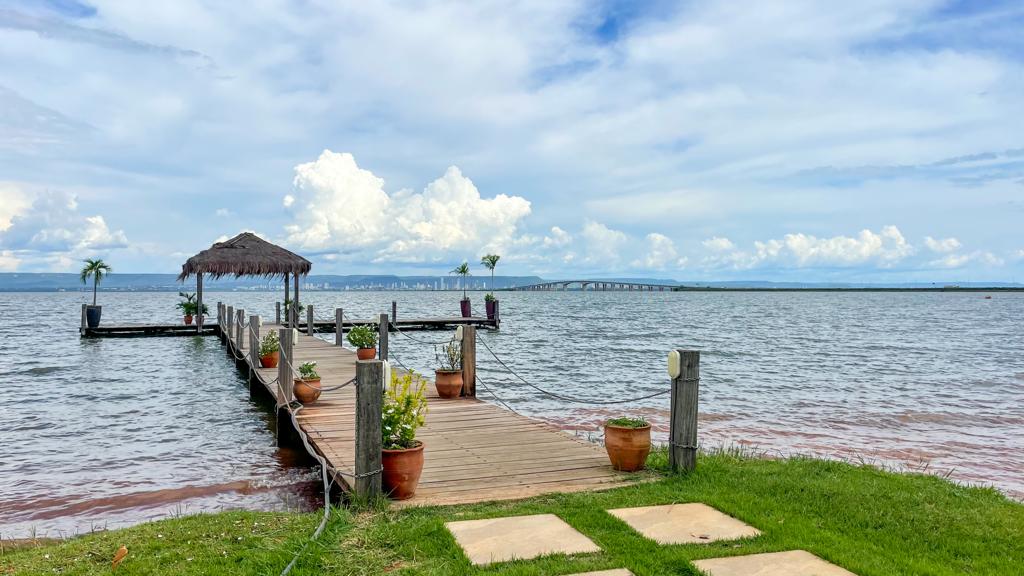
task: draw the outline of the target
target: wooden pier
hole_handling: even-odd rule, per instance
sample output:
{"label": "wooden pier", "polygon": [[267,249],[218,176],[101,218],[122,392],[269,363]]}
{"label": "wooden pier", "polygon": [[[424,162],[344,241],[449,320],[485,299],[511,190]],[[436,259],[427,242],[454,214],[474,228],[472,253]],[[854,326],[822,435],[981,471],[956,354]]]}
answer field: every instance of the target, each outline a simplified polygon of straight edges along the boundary
{"label": "wooden pier", "polygon": [[[474,396],[442,400],[428,382],[428,415],[417,436],[425,445],[425,465],[416,496],[401,505],[439,505],[522,498],[548,493],[604,489],[637,481],[637,476],[613,471],[602,447],[580,440],[549,425],[479,400]],[[337,481],[352,489],[357,456],[356,385],[350,385],[334,391],[325,390],[349,382],[357,375],[355,352],[306,333],[289,334],[294,365],[316,360],[324,391],[318,401],[301,409],[295,418],[314,450],[326,459]],[[278,386],[279,368],[259,368],[256,356],[251,353],[250,342],[257,343],[259,334],[282,328],[277,324],[254,325],[259,332],[252,331],[254,317],[244,319],[236,313],[226,313],[227,322],[218,321],[225,345],[241,369],[249,374],[251,391],[266,392],[278,402],[279,440],[290,433],[290,392]],[[238,320],[250,325],[239,329]],[[467,330],[475,340],[475,330]]]}

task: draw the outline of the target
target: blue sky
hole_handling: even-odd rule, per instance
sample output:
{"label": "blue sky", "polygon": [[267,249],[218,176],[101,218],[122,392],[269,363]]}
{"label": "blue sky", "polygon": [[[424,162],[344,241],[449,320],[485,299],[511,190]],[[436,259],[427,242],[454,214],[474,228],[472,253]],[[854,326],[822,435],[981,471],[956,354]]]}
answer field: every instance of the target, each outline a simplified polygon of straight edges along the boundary
{"label": "blue sky", "polygon": [[498,272],[558,277],[614,275],[700,280],[873,281],[1024,281],[1024,6],[1019,2],[868,1],[852,3],[794,2],[460,2],[396,3],[294,2],[238,3],[189,1],[160,3],[7,0],[0,10],[0,271],[70,271],[85,257],[102,256],[123,272],[174,272],[187,256],[224,237],[249,229],[309,256],[319,273],[443,273],[455,263],[494,251],[504,255]]}

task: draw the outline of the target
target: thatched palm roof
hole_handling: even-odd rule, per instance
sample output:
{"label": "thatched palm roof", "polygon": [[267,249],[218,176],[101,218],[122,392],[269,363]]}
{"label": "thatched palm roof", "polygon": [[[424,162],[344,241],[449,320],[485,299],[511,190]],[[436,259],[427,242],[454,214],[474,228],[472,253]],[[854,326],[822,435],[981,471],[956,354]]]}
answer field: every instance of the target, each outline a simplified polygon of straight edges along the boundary
{"label": "thatched palm roof", "polygon": [[292,252],[264,240],[252,233],[246,232],[226,241],[216,243],[209,248],[188,259],[178,277],[179,281],[200,273],[217,278],[227,275],[242,276],[274,276],[287,274],[306,275],[311,269],[311,262]]}

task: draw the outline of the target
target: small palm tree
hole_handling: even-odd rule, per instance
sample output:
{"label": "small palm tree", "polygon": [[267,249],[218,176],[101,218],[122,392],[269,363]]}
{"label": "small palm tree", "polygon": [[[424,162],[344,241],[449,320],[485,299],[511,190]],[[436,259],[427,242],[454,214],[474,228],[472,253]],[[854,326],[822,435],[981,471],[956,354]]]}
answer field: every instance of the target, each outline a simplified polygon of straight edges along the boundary
{"label": "small palm tree", "polygon": [[94,284],[93,297],[93,306],[96,306],[98,285],[104,277],[112,272],[112,267],[101,260],[103,259],[85,259],[85,265],[81,271],[80,275],[81,283],[86,284],[90,275],[93,279]]}
{"label": "small palm tree", "polygon": [[462,284],[464,294],[464,299],[468,298],[467,297],[466,292],[466,278],[471,275],[469,266],[467,261],[462,263],[462,264],[453,269],[450,273],[463,277]]}
{"label": "small palm tree", "polygon": [[494,271],[497,264],[500,259],[500,255],[493,254],[489,254],[481,257],[481,264],[491,272],[491,294],[493,297],[494,283]]}

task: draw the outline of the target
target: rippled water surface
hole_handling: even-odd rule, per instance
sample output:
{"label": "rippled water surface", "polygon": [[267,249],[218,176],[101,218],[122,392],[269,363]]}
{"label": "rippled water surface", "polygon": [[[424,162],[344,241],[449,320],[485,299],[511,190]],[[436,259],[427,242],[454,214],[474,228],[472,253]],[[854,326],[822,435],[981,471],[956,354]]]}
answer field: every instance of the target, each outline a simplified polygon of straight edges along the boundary
{"label": "rippled water surface", "polygon": [[[1020,327],[1024,312],[1024,294],[997,293],[989,300],[979,293],[502,293],[502,331],[482,333],[481,338],[518,375],[539,388],[585,400],[578,405],[547,397],[510,374],[480,345],[478,351],[481,382],[518,411],[556,422],[568,429],[593,430],[608,414],[641,413],[665,431],[668,397],[612,408],[585,403],[587,399],[615,400],[666,390],[665,353],[675,347],[702,350],[701,441],[708,446],[744,444],[765,450],[859,459],[950,474],[959,481],[994,485],[1017,498],[1024,497],[1024,345]],[[276,447],[272,409],[250,400],[245,383],[215,338],[78,339],[77,328],[83,293],[43,294],[0,294],[4,318],[0,326],[0,406],[3,424],[0,428],[0,536],[70,534],[175,514],[227,508],[300,509],[318,505],[316,477],[299,454]],[[399,302],[399,317],[450,315],[457,311],[459,294],[438,292],[310,292],[303,296],[325,320],[341,305],[354,318],[367,318]],[[104,324],[181,322],[173,306],[178,297],[167,293],[101,293]],[[425,371],[434,365],[431,345],[442,333],[392,334],[391,348],[406,365]],[[207,302],[224,301],[270,317],[277,293],[207,293]],[[482,305],[482,293],[473,293],[474,304]]]}

